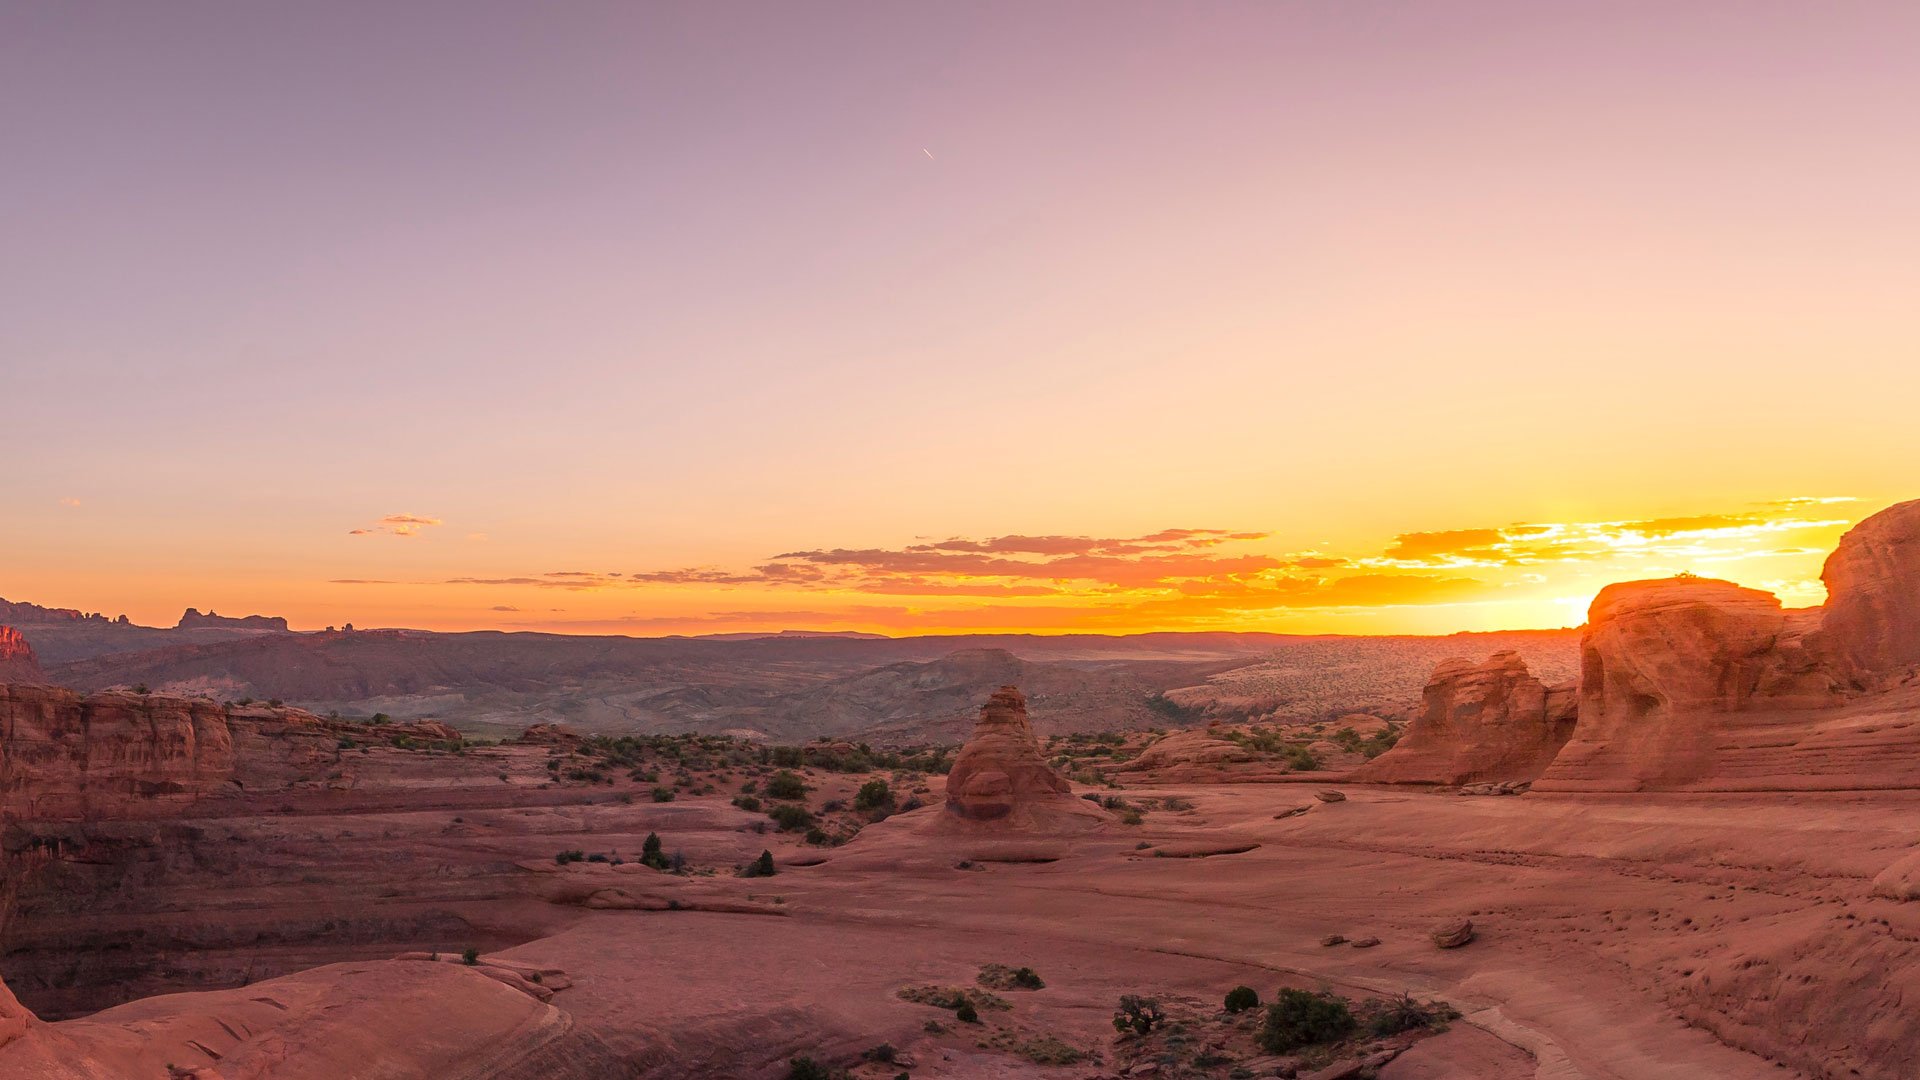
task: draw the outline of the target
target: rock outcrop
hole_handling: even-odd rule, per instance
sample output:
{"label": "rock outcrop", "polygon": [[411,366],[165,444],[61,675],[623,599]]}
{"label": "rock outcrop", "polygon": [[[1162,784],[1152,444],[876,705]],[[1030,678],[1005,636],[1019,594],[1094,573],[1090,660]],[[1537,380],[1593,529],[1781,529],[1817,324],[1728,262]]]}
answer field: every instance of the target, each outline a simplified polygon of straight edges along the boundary
{"label": "rock outcrop", "polygon": [[214,702],[115,692],[84,696],[48,685],[0,684],[0,820],[70,820],[119,816],[133,804],[177,802],[210,792],[234,778],[234,747],[224,707]]}
{"label": "rock outcrop", "polygon": [[1583,635],[1579,715],[1574,735],[1536,785],[1536,790],[1747,790],[1920,786],[1920,733],[1903,717],[1920,693],[1911,680],[1920,658],[1920,502],[1908,502],[1871,517],[1846,534],[1825,566],[1830,599],[1824,608],[1788,612],[1773,595],[1715,579],[1681,578],[1609,585],[1594,600]]}
{"label": "rock outcrop", "polygon": [[1530,781],[1541,775],[1572,734],[1578,706],[1574,685],[1548,687],[1532,675],[1521,655],[1506,650],[1477,665],[1465,660],[1448,660],[1438,666],[1424,689],[1422,711],[1394,746],[1357,773],[1356,779],[1394,783],[1462,784]]}
{"label": "rock outcrop", "polygon": [[286,618],[255,615],[240,617],[225,617],[211,611],[204,614],[189,606],[184,612],[177,624],[176,629],[238,629],[288,633],[290,629]]}
{"label": "rock outcrop", "polygon": [[1858,689],[1876,689],[1898,680],[1920,666],[1920,500],[1899,504],[1869,518],[1848,531],[1825,564],[1822,576],[1830,595],[1821,624],[1835,671]]}
{"label": "rock outcrop", "polygon": [[0,683],[17,682],[38,682],[43,676],[37,658],[28,642],[15,628],[0,625]]}
{"label": "rock outcrop", "polygon": [[946,816],[970,822],[1011,821],[1019,826],[1043,825],[1054,810],[1084,817],[1090,805],[1071,797],[1069,783],[1046,764],[1027,714],[1025,697],[1015,686],[1003,686],[983,705],[973,733],[954,761],[946,782]]}
{"label": "rock outcrop", "polygon": [[1111,767],[1109,774],[1144,783],[1193,783],[1268,782],[1285,779],[1290,770],[1276,755],[1267,754],[1224,737],[1216,727],[1211,726],[1172,732],[1151,743],[1135,758]]}

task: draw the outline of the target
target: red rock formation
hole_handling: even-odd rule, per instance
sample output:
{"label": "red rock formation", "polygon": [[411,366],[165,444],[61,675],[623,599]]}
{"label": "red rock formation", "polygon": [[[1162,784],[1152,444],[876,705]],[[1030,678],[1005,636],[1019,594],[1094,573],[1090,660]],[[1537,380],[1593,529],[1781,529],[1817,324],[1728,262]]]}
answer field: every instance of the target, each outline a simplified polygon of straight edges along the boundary
{"label": "red rock formation", "polygon": [[37,658],[27,640],[16,629],[0,625],[0,683],[13,682],[37,682],[43,677]]}
{"label": "red rock formation", "polygon": [[1830,596],[1823,618],[1827,646],[1835,659],[1835,667],[1855,686],[1869,689],[1886,685],[1920,666],[1920,500],[1892,506],[1855,526],[1843,538],[1826,563],[1822,575]]}
{"label": "red rock formation", "polygon": [[1356,779],[1395,783],[1463,784],[1498,781],[1531,781],[1540,775],[1572,734],[1576,712],[1575,688],[1570,685],[1549,688],[1534,678],[1518,652],[1499,652],[1478,666],[1466,660],[1448,660],[1437,667],[1424,690],[1422,711],[1396,745],[1357,773]]}
{"label": "red rock formation", "polygon": [[1772,595],[1721,581],[1684,578],[1609,586],[1595,598],[1583,636],[1579,719],[1574,736],[1536,786],[1540,790],[1727,789],[1910,787],[1920,784],[1920,734],[1898,716],[1912,708],[1916,687],[1906,684],[1920,660],[1920,502],[1908,502],[1871,517],[1846,534],[1825,566],[1830,601],[1821,609],[1786,612]]}
{"label": "red rock formation", "polygon": [[22,1006],[7,988],[4,982],[0,982],[0,1051],[3,1051],[7,1044],[26,1034],[30,1025],[35,1021],[32,1014]]}
{"label": "red rock formation", "polygon": [[988,821],[1007,817],[1021,802],[1068,794],[1069,784],[1045,764],[1027,714],[1025,698],[1015,686],[1002,686],[983,707],[973,733],[951,766],[947,782],[947,812],[965,820]]}
{"label": "red rock formation", "polygon": [[135,804],[179,801],[207,793],[234,778],[234,749],[223,706],[213,702],[114,692],[83,697],[71,691],[47,686],[13,684],[0,686],[0,820],[66,820],[119,816]]}
{"label": "red rock formation", "polygon": [[1223,737],[1212,727],[1176,731],[1159,738],[1134,758],[1111,768],[1110,774],[1148,783],[1191,783],[1268,782],[1285,779],[1291,770],[1274,755],[1266,754]]}

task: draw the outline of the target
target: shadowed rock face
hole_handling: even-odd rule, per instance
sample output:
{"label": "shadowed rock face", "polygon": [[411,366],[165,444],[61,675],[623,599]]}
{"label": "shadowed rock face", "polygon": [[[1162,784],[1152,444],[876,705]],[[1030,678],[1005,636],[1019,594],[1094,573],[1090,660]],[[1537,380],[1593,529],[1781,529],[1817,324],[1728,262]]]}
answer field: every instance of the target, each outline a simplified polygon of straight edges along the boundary
{"label": "shadowed rock face", "polygon": [[1423,693],[1423,710],[1398,743],[1361,772],[1359,778],[1381,782],[1458,784],[1494,781],[1531,781],[1540,775],[1572,734],[1576,713],[1575,688],[1571,685],[1548,688],[1532,675],[1519,654],[1507,650],[1477,665],[1464,660],[1449,660],[1438,666]]}
{"label": "shadowed rock face", "polygon": [[981,711],[973,733],[952,765],[947,782],[947,812],[964,819],[984,822],[1007,817],[1019,803],[1039,797],[1066,795],[1070,785],[1044,762],[1026,711],[1026,699],[1016,687],[1004,686],[994,693]]}
{"label": "shadowed rock face", "polygon": [[1847,533],[1825,565],[1822,576],[1831,597],[1824,612],[1823,627],[1838,669],[1857,687],[1877,688],[1920,665],[1920,500],[1897,505],[1865,520]]}
{"label": "shadowed rock face", "polygon": [[0,682],[34,682],[41,680],[42,674],[36,657],[30,645],[18,631],[10,627],[0,625]]}
{"label": "shadowed rock face", "polygon": [[234,778],[234,750],[226,710],[216,702],[109,692],[86,697],[49,685],[0,685],[0,820],[64,820],[119,816],[129,807],[191,798],[212,791]]}

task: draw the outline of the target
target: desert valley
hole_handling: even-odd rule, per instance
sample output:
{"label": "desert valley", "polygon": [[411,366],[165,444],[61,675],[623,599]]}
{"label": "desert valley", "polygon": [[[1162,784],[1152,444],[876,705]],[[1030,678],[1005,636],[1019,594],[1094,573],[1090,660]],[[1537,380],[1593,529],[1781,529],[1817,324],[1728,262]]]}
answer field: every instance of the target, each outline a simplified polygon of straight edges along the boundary
{"label": "desert valley", "polygon": [[[1514,1080],[1909,1077],[1920,1053],[1910,996],[1920,985],[1920,503],[1901,504],[1861,522],[1826,561],[1824,606],[1790,611],[1768,594],[1700,577],[1626,583],[1603,590],[1579,634],[1361,642],[1216,637],[973,643],[940,657],[932,640],[527,641],[553,680],[638,702],[706,696],[709,720],[582,732],[544,717],[503,739],[494,709],[473,725],[318,707],[446,697],[436,665],[484,647],[512,694],[555,696],[516,641],[189,625],[111,652],[104,642],[137,629],[14,605],[0,706],[6,874],[0,1074],[12,1078],[496,1077],[1255,1077]],[[277,700],[261,652],[312,656]],[[1405,689],[1404,666],[1438,652],[1422,691]],[[963,739],[949,736],[960,700],[977,714]],[[595,652],[557,676],[549,652]]]}
{"label": "desert valley", "polygon": [[0,3],[0,1080],[1920,1080],[1920,321],[1920,3],[1517,0],[964,0],[732,0]]}

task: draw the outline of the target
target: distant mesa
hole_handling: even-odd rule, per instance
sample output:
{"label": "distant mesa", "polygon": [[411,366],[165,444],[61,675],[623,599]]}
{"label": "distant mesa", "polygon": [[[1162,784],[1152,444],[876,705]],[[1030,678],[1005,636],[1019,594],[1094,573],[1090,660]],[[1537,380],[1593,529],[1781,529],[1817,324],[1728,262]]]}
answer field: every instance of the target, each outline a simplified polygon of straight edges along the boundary
{"label": "distant mesa", "polygon": [[188,607],[175,627],[180,630],[201,629],[237,629],[279,632],[291,632],[286,618],[255,615],[240,617],[226,617],[210,611],[202,615],[196,608]]}
{"label": "distant mesa", "polygon": [[1440,663],[1423,691],[1422,710],[1395,746],[1358,772],[1355,779],[1393,783],[1461,784],[1530,781],[1539,778],[1573,733],[1578,705],[1576,684],[1549,687],[1533,676],[1521,655],[1505,650],[1478,664],[1458,659]]}
{"label": "distant mesa", "polygon": [[29,625],[89,624],[106,625],[130,625],[128,618],[123,614],[110,619],[101,613],[84,613],[76,609],[51,608],[29,603],[0,600],[0,623],[16,626]]}
{"label": "distant mesa", "polygon": [[43,674],[33,649],[19,631],[11,627],[0,625],[0,683],[17,682],[40,682],[43,678]]}

